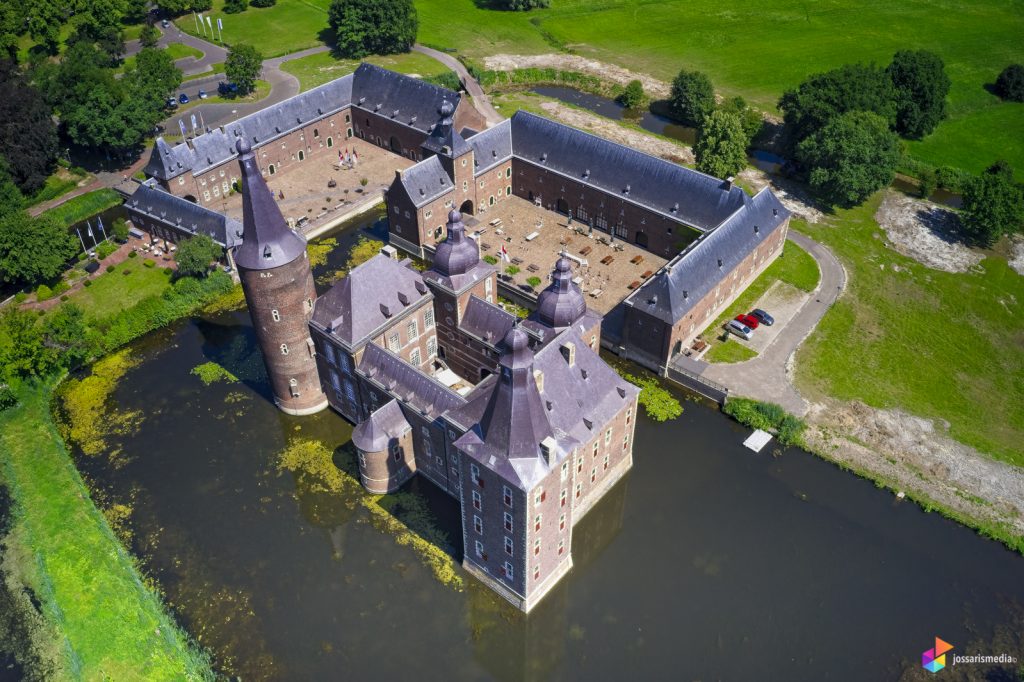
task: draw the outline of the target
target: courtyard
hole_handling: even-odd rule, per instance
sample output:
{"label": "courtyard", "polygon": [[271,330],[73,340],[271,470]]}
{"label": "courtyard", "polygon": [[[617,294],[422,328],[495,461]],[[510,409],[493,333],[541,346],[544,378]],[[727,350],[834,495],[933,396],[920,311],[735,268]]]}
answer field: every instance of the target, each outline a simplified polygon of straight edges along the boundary
{"label": "courtyard", "polygon": [[[355,205],[375,197],[379,201],[383,190],[390,185],[397,169],[404,169],[413,164],[411,160],[354,137],[339,144],[336,148],[310,155],[302,162],[293,164],[273,175],[264,176],[268,185],[277,198],[282,213],[291,227],[299,227],[307,231],[321,221],[329,221],[340,211],[346,212]],[[242,222],[242,195],[235,192],[208,207],[223,213]],[[339,163],[338,153],[351,154],[354,150],[358,158],[353,168]],[[333,179],[335,187],[328,186]]]}
{"label": "courtyard", "polygon": [[[667,261],[655,254],[596,229],[589,235],[587,225],[574,221],[570,225],[568,217],[540,207],[524,199],[512,196],[482,211],[476,216],[464,215],[467,232],[477,238],[483,259],[494,260],[504,281],[526,292],[538,292],[547,285],[550,273],[560,252],[564,250],[573,263],[574,280],[585,294],[588,307],[605,315],[632,291],[659,270]],[[508,258],[502,259],[502,246]]]}

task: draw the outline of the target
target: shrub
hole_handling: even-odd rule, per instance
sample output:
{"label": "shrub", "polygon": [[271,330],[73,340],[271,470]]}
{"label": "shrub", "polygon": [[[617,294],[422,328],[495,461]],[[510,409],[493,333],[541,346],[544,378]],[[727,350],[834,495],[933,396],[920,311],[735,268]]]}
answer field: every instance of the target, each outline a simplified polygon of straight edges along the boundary
{"label": "shrub", "polygon": [[142,47],[150,48],[155,47],[159,39],[160,34],[154,26],[148,23],[140,32],[139,39]]}
{"label": "shrub", "polygon": [[251,0],[250,3],[253,7],[262,8],[266,8],[274,6],[276,4],[276,0]]}
{"label": "shrub", "polygon": [[240,13],[246,10],[248,5],[246,0],[226,0],[223,9],[224,12],[230,14],[235,14]]}
{"label": "shrub", "polygon": [[116,268],[116,266],[114,265],[108,265],[105,270],[109,273],[109,272],[113,272]]}
{"label": "shrub", "polygon": [[504,269],[507,275],[513,276],[520,272],[520,268],[514,265],[510,265]]}
{"label": "shrub", "polygon": [[83,283],[83,287],[87,288],[92,286],[93,282],[91,279],[86,279]]}
{"label": "shrub", "polygon": [[360,179],[360,185],[364,187],[368,185],[369,180],[365,177],[364,177]]}
{"label": "shrub", "polygon": [[492,255],[486,255],[482,257],[484,261],[492,265],[496,265],[498,262],[498,258]]}
{"label": "shrub", "polygon": [[805,423],[798,418],[786,412],[784,408],[778,404],[762,402],[743,398],[730,398],[723,407],[723,411],[741,423],[749,427],[774,433],[780,444],[784,445],[799,444],[801,436],[806,427]]}
{"label": "shrub", "polygon": [[65,302],[69,300],[69,296],[65,294],[65,295],[60,296],[60,301]]}
{"label": "shrub", "polygon": [[[155,266],[155,261],[151,259],[145,259],[143,262],[144,267],[151,268]],[[127,271],[126,269],[126,273],[127,275]]]}
{"label": "shrub", "polygon": [[670,112],[682,122],[688,125],[699,126],[703,121],[715,108],[715,99],[713,86],[709,77],[704,73],[697,71],[688,71],[684,69],[677,75],[672,84],[670,99]]}
{"label": "shrub", "polygon": [[0,387],[0,411],[6,410],[15,406],[18,402],[17,397],[13,390],[6,384],[2,384]]}
{"label": "shrub", "polygon": [[996,92],[1000,98],[1007,100],[1019,102],[1024,102],[1024,65],[1020,64],[1011,64],[1004,69],[999,75],[995,84],[995,88]]}
{"label": "shrub", "polygon": [[163,270],[164,274],[168,275],[172,275],[174,273],[174,269],[170,267],[165,267]]}
{"label": "shrub", "polygon": [[120,218],[113,222],[111,230],[115,240],[122,243],[127,242],[129,235],[129,229],[125,220]]}
{"label": "shrub", "polygon": [[36,297],[37,301],[44,301],[49,299],[53,297],[53,291],[45,284],[40,284],[36,291]]}
{"label": "shrub", "polygon": [[131,251],[128,256],[128,258],[137,258],[138,256],[138,252],[134,251]]}
{"label": "shrub", "polygon": [[528,285],[535,288],[542,283],[542,279],[536,276],[532,276],[526,279]]}
{"label": "shrub", "polygon": [[15,295],[14,300],[16,304],[20,304],[27,300],[28,295],[24,292],[19,292]]}
{"label": "shrub", "polygon": [[631,80],[619,98],[620,103],[627,108],[638,108],[645,102],[645,96],[642,84],[640,80]]}

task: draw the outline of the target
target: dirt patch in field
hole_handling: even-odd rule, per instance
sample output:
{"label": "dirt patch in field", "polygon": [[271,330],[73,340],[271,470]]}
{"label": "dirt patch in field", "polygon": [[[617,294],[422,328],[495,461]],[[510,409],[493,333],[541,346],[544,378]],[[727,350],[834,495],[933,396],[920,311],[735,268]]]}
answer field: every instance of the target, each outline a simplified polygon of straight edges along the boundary
{"label": "dirt patch in field", "polygon": [[638,73],[613,65],[575,55],[553,53],[541,55],[523,55],[501,54],[485,57],[484,64],[488,70],[503,71],[510,71],[521,68],[553,68],[568,71],[575,71],[591,75],[626,86],[631,80],[641,80],[646,95],[658,99],[668,98],[670,91],[670,84],[645,74]]}
{"label": "dirt patch in field", "polygon": [[889,190],[874,217],[880,226],[885,230],[891,244],[896,251],[921,263],[928,267],[949,272],[966,272],[982,260],[983,255],[972,250],[959,240],[959,218],[955,212],[926,200],[910,197],[900,192]]}
{"label": "dirt patch in field", "polygon": [[809,223],[818,223],[824,221],[827,216],[818,208],[806,189],[798,183],[779,176],[769,175],[763,171],[755,168],[746,168],[738,174],[739,179],[756,192],[767,186],[771,186],[778,199],[796,218],[804,220]]}
{"label": "dirt patch in field", "polygon": [[1024,275],[1024,236],[1015,235],[1011,237],[1011,251],[1008,263],[1012,269],[1019,274]]}
{"label": "dirt patch in field", "polygon": [[949,438],[947,426],[897,410],[876,409],[859,402],[843,402],[829,399],[824,402],[812,403],[806,418],[810,425],[807,436],[811,448],[853,468],[872,472],[900,490],[916,493],[973,518],[1007,524],[1019,535],[1024,535],[1024,470],[983,456],[977,450]]}
{"label": "dirt patch in field", "polygon": [[556,101],[544,101],[540,106],[548,116],[565,124],[592,132],[602,137],[651,155],[660,157],[673,162],[683,164],[692,164],[694,160],[692,149],[683,145],[636,131],[622,126],[610,119],[570,107]]}

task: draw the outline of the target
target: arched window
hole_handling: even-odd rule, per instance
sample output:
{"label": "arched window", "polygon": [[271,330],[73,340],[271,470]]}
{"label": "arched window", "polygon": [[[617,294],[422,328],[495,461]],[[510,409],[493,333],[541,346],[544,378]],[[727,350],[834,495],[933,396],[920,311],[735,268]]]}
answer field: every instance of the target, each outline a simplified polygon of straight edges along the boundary
{"label": "arched window", "polygon": [[271,312],[272,317],[274,322],[278,322],[282,319],[281,318],[279,311],[276,309],[272,309]]}
{"label": "arched window", "polygon": [[269,167],[269,174],[273,176],[276,172],[276,168],[274,164],[270,164]]}
{"label": "arched window", "polygon": [[283,343],[280,346],[280,350],[282,355],[287,355],[289,354],[289,350],[287,344]]}
{"label": "arched window", "polygon": [[319,138],[320,136],[318,129],[314,128],[313,134],[314,138]]}
{"label": "arched window", "polygon": [[327,143],[327,147],[329,148],[333,147],[333,137],[329,136],[326,141]]}
{"label": "arched window", "polygon": [[305,157],[304,151],[303,150],[299,150],[298,155],[298,159],[299,161],[303,161]]}

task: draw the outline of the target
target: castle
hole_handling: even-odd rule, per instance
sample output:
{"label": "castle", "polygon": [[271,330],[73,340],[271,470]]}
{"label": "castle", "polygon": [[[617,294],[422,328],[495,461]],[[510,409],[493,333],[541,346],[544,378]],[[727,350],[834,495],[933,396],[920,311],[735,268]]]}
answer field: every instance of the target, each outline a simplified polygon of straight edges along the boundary
{"label": "castle", "polygon": [[[572,526],[631,468],[638,391],[599,358],[601,345],[659,372],[782,252],[790,215],[768,188],[751,197],[730,181],[713,178],[523,111],[484,131],[481,118],[457,93],[363,63],[356,72],[172,148],[158,138],[146,171],[151,177],[127,203],[131,216],[144,228],[185,235],[207,233],[226,246],[238,270],[278,406],[292,415],[311,414],[329,405],[353,423],[361,483],[375,494],[393,492],[417,472],[460,502],[465,568],[517,607],[528,612],[571,567]],[[354,135],[417,162],[396,174],[385,196],[390,244],[431,263],[425,272],[381,253],[362,264],[317,298],[303,237],[289,228],[265,180]],[[581,258],[562,250],[529,318],[520,321],[496,302],[502,283],[462,221],[514,196],[585,223],[593,230],[667,258],[667,264],[632,290],[606,318],[589,309],[572,273]],[[244,196],[241,227],[201,206],[237,182]]]}

